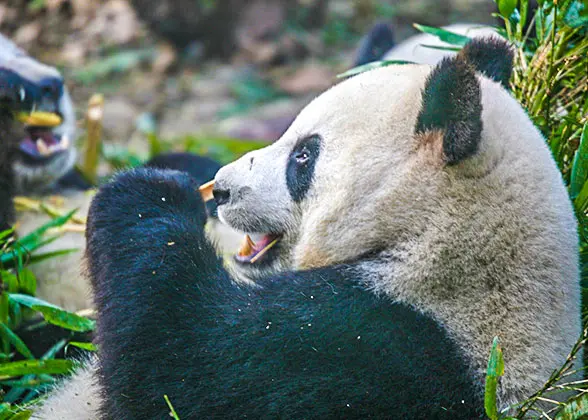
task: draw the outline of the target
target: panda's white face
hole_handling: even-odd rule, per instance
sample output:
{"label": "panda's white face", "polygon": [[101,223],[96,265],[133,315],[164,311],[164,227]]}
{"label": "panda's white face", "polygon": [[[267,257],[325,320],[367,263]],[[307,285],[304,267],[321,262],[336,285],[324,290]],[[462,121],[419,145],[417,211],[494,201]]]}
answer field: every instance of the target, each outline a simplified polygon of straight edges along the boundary
{"label": "panda's white face", "polygon": [[[398,199],[403,213],[407,204],[402,201],[417,196],[406,197],[404,191],[411,182],[406,177],[413,175],[417,148],[414,131],[415,123],[421,104],[421,91],[431,67],[411,65],[390,67],[354,77],[337,85],[316,99],[303,110],[285,134],[275,143],[263,149],[252,152],[220,170],[216,176],[215,197],[220,201],[219,216],[222,221],[239,230],[251,234],[256,244],[251,252],[237,258],[238,265],[251,274],[294,267],[303,268],[319,266],[348,260],[385,246],[390,239],[390,231],[378,227],[383,198],[393,196],[396,190],[401,189]],[[275,240],[275,245],[265,253],[260,252]]]}
{"label": "panda's white face", "polygon": [[217,172],[214,194],[220,219],[232,227],[251,235],[256,243],[243,248],[235,266],[251,279],[278,270],[311,268],[352,261],[371,256],[402,252],[434,227],[451,220],[452,227],[471,233],[479,229],[466,214],[477,214],[493,220],[497,203],[509,199],[517,185],[510,180],[512,169],[502,169],[507,159],[513,160],[506,168],[521,166],[535,178],[537,162],[530,160],[529,144],[534,143],[545,149],[543,140],[517,103],[500,84],[507,85],[511,67],[508,47],[499,40],[473,42],[456,57],[445,60],[435,67],[424,65],[396,65],[369,71],[342,82],[320,96],[306,107],[283,136],[275,144],[247,155]]}

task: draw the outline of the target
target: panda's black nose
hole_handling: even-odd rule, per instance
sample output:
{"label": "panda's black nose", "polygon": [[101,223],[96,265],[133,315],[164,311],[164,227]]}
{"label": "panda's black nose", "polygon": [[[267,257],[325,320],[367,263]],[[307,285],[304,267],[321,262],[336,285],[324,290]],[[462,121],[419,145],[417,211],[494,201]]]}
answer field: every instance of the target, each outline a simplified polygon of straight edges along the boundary
{"label": "panda's black nose", "polygon": [[228,189],[224,189],[216,188],[216,186],[213,190],[213,196],[217,206],[220,206],[227,203],[229,201],[230,197],[230,193]]}

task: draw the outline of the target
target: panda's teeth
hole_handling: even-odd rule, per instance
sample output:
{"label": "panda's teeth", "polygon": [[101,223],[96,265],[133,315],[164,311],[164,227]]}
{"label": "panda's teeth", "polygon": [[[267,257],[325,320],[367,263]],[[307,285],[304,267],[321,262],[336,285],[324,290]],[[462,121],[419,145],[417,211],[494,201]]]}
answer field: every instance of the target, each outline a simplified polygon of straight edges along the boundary
{"label": "panda's teeth", "polygon": [[70,143],[70,139],[69,139],[68,135],[63,135],[60,142],[60,145],[62,149],[65,149],[69,148]]}
{"label": "panda's teeth", "polygon": [[36,146],[38,151],[40,155],[46,156],[51,154],[51,152],[50,150],[45,143],[41,138],[38,138],[36,141]]}
{"label": "panda's teeth", "polygon": [[238,251],[238,255],[242,257],[246,257],[252,254],[254,250],[255,244],[250,237],[247,233]]}

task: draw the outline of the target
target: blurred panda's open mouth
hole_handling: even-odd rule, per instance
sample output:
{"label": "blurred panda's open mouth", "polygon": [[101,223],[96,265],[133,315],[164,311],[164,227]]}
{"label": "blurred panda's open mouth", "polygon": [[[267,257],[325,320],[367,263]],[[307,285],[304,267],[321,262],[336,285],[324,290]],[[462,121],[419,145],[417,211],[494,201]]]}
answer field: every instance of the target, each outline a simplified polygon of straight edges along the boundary
{"label": "blurred panda's open mouth", "polygon": [[17,115],[17,119],[24,124],[25,129],[28,135],[21,140],[19,144],[19,149],[23,157],[30,163],[43,163],[67,151],[70,145],[70,140],[67,135],[62,135],[55,132],[56,128],[60,126],[62,122],[62,118],[60,114],[56,113],[42,112],[39,111],[26,114]]}

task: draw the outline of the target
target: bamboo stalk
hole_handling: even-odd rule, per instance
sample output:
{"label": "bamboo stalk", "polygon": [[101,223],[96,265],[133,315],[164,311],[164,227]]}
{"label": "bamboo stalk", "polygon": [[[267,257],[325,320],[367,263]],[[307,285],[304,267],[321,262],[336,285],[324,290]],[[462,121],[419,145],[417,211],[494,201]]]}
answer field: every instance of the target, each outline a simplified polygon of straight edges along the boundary
{"label": "bamboo stalk", "polygon": [[99,155],[102,133],[102,121],[104,110],[104,97],[100,94],[95,94],[90,98],[86,115],[86,138],[83,162],[80,169],[89,182],[96,185],[97,181],[97,174]]}

